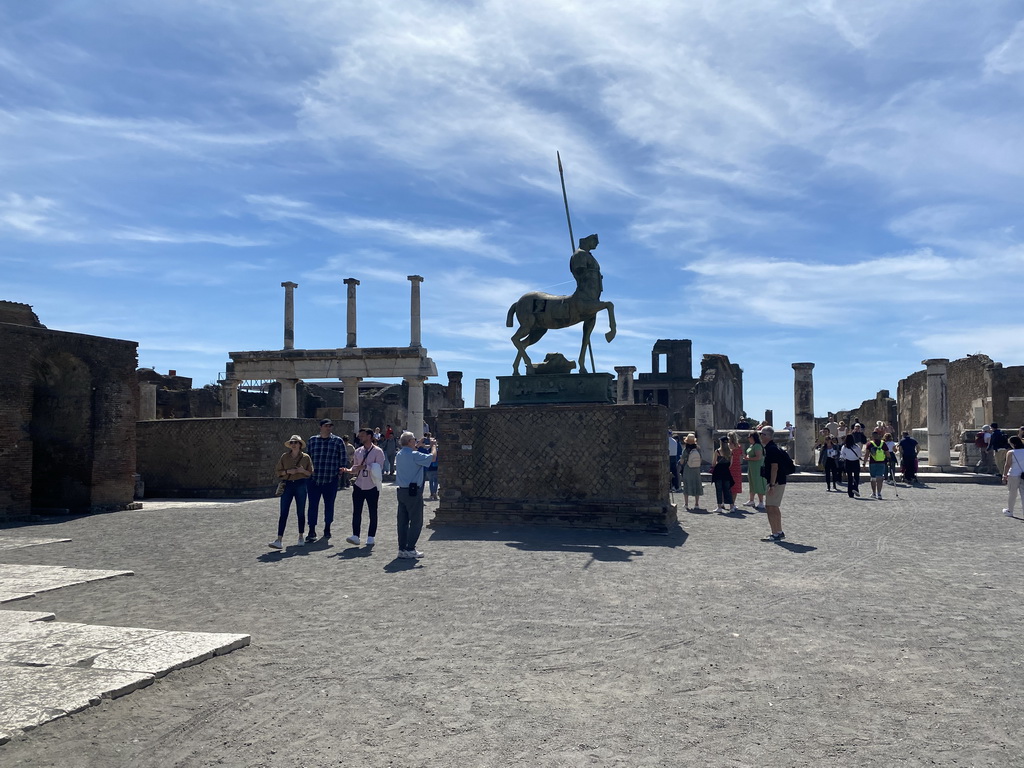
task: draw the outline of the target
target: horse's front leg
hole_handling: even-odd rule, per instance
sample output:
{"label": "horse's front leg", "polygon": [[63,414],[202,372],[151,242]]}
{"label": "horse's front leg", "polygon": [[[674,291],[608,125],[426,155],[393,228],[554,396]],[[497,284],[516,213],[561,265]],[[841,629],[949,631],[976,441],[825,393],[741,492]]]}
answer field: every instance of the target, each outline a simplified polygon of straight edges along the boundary
{"label": "horse's front leg", "polygon": [[616,326],[614,312],[614,305],[610,302],[604,302],[604,308],[608,311],[609,326],[610,330],[605,335],[606,341],[610,342],[615,338],[616,332]]}
{"label": "horse's front leg", "polygon": [[596,318],[592,316],[583,321],[583,339],[579,358],[580,368],[580,373],[587,373],[586,364],[586,353],[591,344],[591,334],[596,322]]}

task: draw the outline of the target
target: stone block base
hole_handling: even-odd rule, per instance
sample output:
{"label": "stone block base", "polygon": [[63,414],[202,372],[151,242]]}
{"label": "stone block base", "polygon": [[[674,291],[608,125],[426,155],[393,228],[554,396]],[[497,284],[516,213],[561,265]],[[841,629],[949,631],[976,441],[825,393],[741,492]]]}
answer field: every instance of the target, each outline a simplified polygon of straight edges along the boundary
{"label": "stone block base", "polygon": [[440,503],[431,525],[501,524],[637,530],[666,533],[677,524],[676,509],[670,498],[668,460],[664,445],[668,410],[660,406],[573,404],[443,410],[438,417]]}
{"label": "stone block base", "polygon": [[591,403],[614,404],[616,400],[614,388],[614,378],[611,374],[603,373],[582,374],[576,373],[564,374],[534,374],[523,376],[497,376],[499,387],[499,405],[534,405],[568,403]]}

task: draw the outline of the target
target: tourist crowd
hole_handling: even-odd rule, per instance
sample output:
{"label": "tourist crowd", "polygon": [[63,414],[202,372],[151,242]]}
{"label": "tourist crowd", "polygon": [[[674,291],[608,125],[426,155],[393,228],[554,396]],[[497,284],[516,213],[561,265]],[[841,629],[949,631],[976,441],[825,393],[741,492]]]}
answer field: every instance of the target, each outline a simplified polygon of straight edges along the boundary
{"label": "tourist crowd", "polygon": [[352,533],[345,541],[357,546],[361,545],[362,517],[364,506],[367,513],[366,546],[373,546],[376,542],[379,501],[385,475],[391,475],[397,488],[398,505],[397,526],[398,558],[417,559],[425,555],[416,548],[423,523],[424,488],[429,484],[430,494],[427,500],[438,500],[437,444],[428,431],[421,440],[408,430],[397,434],[389,424],[385,430],[362,427],[355,435],[356,447],[333,432],[334,424],[329,418],[320,421],[320,432],[306,440],[294,434],[285,443],[287,450],[278,460],[274,470],[279,482],[277,492],[280,502],[277,536],[268,546],[283,550],[285,531],[293,501],[297,519],[298,547],[318,540],[319,504],[323,500],[324,512],[322,538],[330,540],[339,488],[352,490]]}

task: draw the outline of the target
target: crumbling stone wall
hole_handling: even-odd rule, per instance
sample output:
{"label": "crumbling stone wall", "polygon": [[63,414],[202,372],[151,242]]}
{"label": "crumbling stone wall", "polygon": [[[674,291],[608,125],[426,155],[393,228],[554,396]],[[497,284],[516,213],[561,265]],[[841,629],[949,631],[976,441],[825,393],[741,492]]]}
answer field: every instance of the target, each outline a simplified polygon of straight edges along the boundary
{"label": "crumbling stone wall", "polygon": [[24,516],[35,510],[95,511],[122,508],[133,503],[136,450],[135,433],[137,343],[45,329],[28,306],[2,301],[0,315],[17,323],[0,323],[0,519]]}
{"label": "crumbling stone wall", "polygon": [[[869,435],[878,420],[892,425],[894,429],[907,429],[907,426],[897,427],[897,401],[890,396],[889,390],[880,390],[873,399],[864,401],[855,409],[848,411],[840,411],[835,414],[837,421],[844,421],[849,425],[858,420],[864,425]],[[822,427],[826,420],[821,420],[818,430]]]}
{"label": "crumbling stone wall", "polygon": [[[138,421],[138,470],[145,484],[146,497],[222,498],[262,498],[272,496],[278,482],[272,471],[278,459],[286,449],[283,443],[294,433],[306,438],[319,432],[318,420],[302,418],[256,418],[232,419],[215,418]],[[351,422],[335,420],[335,432],[338,436],[353,432]]]}
{"label": "crumbling stone wall", "polygon": [[701,364],[701,377],[698,387],[706,384],[710,385],[714,412],[715,426],[720,429],[726,429],[734,426],[743,414],[742,377],[742,369],[737,365],[731,363],[726,355],[716,354],[704,354]]}
{"label": "crumbling stone wall", "polygon": [[667,412],[664,407],[633,405],[551,405],[444,410],[438,419],[440,504],[432,524],[531,524],[570,527],[628,529],[664,532],[676,524],[676,511],[669,498],[668,459],[664,446]]}

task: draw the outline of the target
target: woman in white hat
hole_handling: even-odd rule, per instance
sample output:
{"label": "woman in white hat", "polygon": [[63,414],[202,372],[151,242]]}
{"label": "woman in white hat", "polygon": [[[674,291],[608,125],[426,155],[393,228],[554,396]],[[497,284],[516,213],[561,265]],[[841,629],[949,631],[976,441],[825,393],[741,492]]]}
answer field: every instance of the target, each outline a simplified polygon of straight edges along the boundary
{"label": "woman in white hat", "polygon": [[292,500],[296,501],[298,528],[298,546],[304,545],[305,517],[307,493],[307,480],[313,473],[313,467],[310,456],[304,452],[305,442],[299,435],[294,434],[283,444],[289,449],[279,459],[275,468],[276,475],[284,483],[284,490],[280,497],[280,512],[277,537],[269,546],[276,549],[283,549],[283,537]]}

